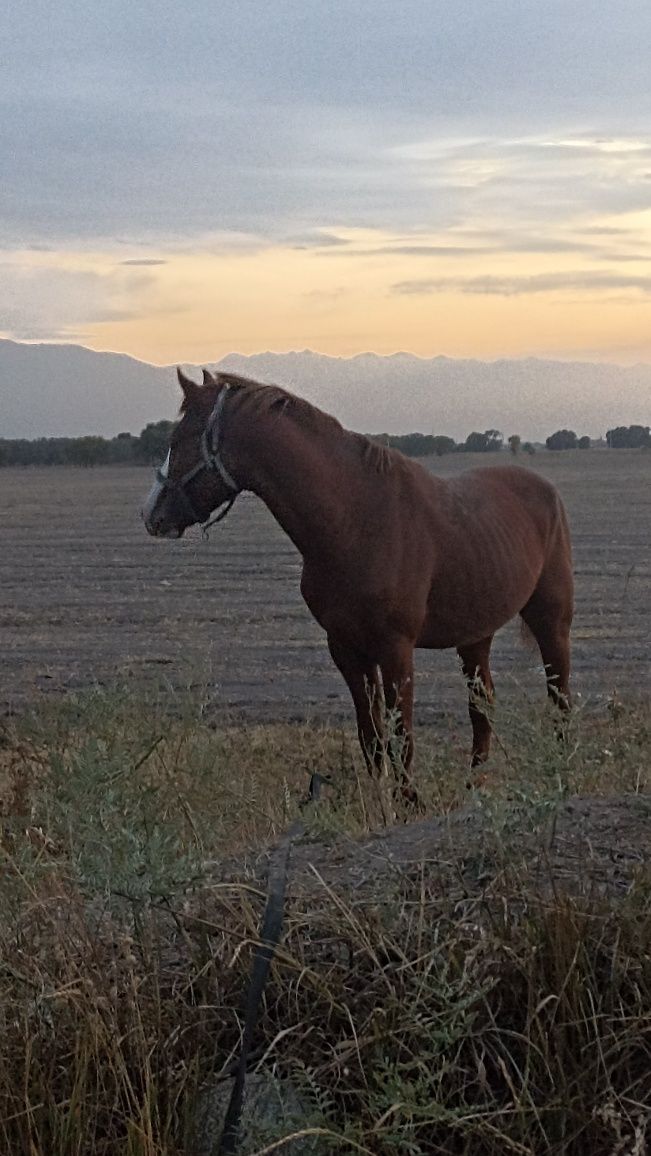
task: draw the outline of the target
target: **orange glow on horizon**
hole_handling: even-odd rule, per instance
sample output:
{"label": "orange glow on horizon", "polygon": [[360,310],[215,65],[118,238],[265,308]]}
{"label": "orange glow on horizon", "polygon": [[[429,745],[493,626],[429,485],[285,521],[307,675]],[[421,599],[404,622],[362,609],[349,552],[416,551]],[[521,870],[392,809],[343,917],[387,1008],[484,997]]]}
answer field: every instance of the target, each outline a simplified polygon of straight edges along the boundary
{"label": "orange glow on horizon", "polygon": [[[201,252],[169,252],[157,263],[138,253],[127,263],[113,252],[24,253],[14,261],[37,281],[38,270],[59,271],[72,279],[88,277],[107,306],[96,312],[107,319],[71,321],[69,339],[93,348],[126,353],[157,364],[215,362],[228,353],[310,349],[343,358],[366,350],[387,355],[401,350],[423,356],[492,359],[530,356],[623,362],[651,361],[651,284],[646,288],[644,254],[618,265],[616,251],[596,261],[570,252],[464,251],[459,238],[418,238],[419,255],[414,255],[415,240],[339,228],[340,245],[313,248],[263,247],[242,243],[239,248],[207,243]],[[651,242],[651,214],[630,215],[638,232]]]}

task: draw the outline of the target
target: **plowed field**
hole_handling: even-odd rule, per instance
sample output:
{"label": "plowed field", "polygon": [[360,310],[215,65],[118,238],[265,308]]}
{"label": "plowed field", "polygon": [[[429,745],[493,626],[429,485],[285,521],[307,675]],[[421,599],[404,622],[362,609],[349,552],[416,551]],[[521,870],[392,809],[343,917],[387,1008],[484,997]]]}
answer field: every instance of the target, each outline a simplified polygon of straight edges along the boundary
{"label": "plowed field", "polygon": [[[196,530],[177,543],[148,538],[137,513],[152,479],[147,469],[94,468],[1,469],[0,475],[0,709],[18,710],[35,697],[93,685],[146,679],[175,688],[193,688],[214,712],[228,711],[259,719],[340,718],[350,715],[347,692],[329,657],[322,633],[299,596],[300,558],[259,500],[243,495],[228,518],[205,542]],[[567,506],[573,532],[577,593],[574,639],[574,688],[585,697],[599,699],[616,692],[626,696],[649,686],[651,635],[651,455],[645,452],[592,450],[588,452],[541,453],[525,462],[557,483]],[[417,719],[434,722],[441,711],[465,712],[465,696],[454,652],[419,653],[417,665]],[[496,639],[493,666],[498,687],[513,688],[516,681],[530,695],[544,694],[539,657],[521,646],[518,630],[510,625]],[[425,463],[444,477],[491,460],[489,455],[458,455]]]}

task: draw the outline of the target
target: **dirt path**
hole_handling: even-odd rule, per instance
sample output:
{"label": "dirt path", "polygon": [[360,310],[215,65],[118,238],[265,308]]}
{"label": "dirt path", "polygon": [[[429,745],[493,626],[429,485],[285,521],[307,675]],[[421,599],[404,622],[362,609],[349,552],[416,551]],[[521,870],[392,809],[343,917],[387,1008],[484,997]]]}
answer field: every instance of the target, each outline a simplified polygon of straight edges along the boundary
{"label": "dirt path", "polygon": [[[517,807],[492,815],[490,809],[469,806],[440,818],[429,818],[409,824],[400,824],[361,840],[339,839],[333,844],[299,841],[292,850],[288,892],[298,900],[324,898],[330,889],[349,903],[395,902],[396,893],[413,887],[421,876],[449,899],[455,895],[463,899],[506,894],[516,878],[518,886],[595,896],[625,897],[634,879],[651,869],[651,794],[602,798],[592,797],[570,799],[544,821],[527,808]],[[228,863],[218,872],[220,879],[265,879],[269,861],[269,849],[249,858]]]}

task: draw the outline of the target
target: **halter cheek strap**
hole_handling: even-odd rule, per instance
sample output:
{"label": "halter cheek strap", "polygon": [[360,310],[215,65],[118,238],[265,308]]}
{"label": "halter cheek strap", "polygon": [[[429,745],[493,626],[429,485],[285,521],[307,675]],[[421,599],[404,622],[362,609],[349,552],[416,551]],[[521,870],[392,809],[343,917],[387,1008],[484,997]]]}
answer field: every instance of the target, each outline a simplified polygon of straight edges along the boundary
{"label": "halter cheek strap", "polygon": [[225,466],[219,454],[219,443],[221,431],[219,425],[230,386],[225,385],[220,392],[201,439],[201,448],[203,463],[200,463],[199,468],[205,467],[217,471],[225,483],[233,492],[236,497],[242,490]]}

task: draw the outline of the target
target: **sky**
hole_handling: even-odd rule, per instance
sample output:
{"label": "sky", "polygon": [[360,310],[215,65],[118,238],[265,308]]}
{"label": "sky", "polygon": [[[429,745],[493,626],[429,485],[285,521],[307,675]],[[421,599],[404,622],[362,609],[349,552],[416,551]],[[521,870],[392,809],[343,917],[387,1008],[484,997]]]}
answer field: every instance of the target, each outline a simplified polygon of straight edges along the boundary
{"label": "sky", "polygon": [[344,357],[365,350],[485,358],[533,356],[629,363],[651,360],[651,9],[649,0],[335,0],[183,0],[24,1],[7,6],[0,31],[0,336],[26,341],[70,342],[124,352],[158,364],[215,361],[227,353],[308,348]]}

